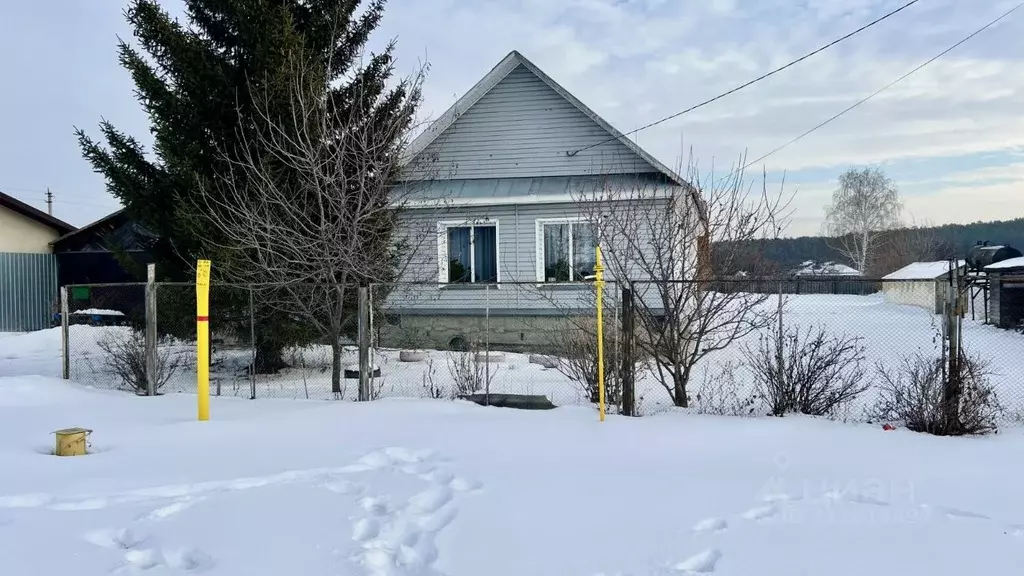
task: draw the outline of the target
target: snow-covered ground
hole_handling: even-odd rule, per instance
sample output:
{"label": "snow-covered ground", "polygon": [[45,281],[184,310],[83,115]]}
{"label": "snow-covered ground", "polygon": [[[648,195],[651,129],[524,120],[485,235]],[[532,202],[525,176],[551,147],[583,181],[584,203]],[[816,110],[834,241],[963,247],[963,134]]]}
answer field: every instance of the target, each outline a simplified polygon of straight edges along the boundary
{"label": "snow-covered ground", "polygon": [[[876,366],[895,368],[907,357],[918,353],[938,355],[940,317],[922,308],[886,303],[882,294],[866,296],[824,295],[786,295],[784,322],[787,328],[823,326],[832,334],[859,338],[864,347],[865,370],[869,378],[877,378]],[[285,354],[293,367],[273,376],[258,375],[253,384],[244,373],[251,354],[249,350],[216,345],[213,352],[212,385],[224,396],[286,398],[331,399],[329,347],[317,345]],[[1024,334],[1003,330],[966,319],[963,334],[966,349],[988,362],[1000,400],[1011,413],[1024,413]],[[400,363],[398,350],[379,350],[375,352],[374,363],[380,367],[382,376],[373,385],[381,397],[428,398],[432,387],[449,396],[455,387],[449,366],[450,353],[434,351],[426,352],[428,362]],[[586,390],[557,370],[530,363],[526,355],[506,354],[502,360],[491,365],[491,391],[547,395],[557,406],[588,405]],[[105,364],[97,341],[128,328],[71,325],[71,378],[99,387],[116,387],[118,383]],[[0,334],[0,359],[5,353],[18,353],[31,367],[31,373],[59,375],[59,329],[52,329],[23,337],[17,349],[7,352]],[[690,393],[695,397],[705,376],[712,385],[725,364],[741,362],[743,347],[756,345],[760,334],[755,333],[712,355],[699,366]],[[177,372],[164,388],[164,392],[195,392],[194,347],[187,343],[169,343],[162,348],[167,355],[182,360]],[[638,380],[638,395],[641,412],[652,415],[672,406],[667,393],[651,371],[642,371]],[[848,409],[848,417],[859,419],[876,398],[869,392]],[[735,371],[738,383],[737,396],[750,396],[753,390],[749,374],[742,369]],[[354,400],[357,386],[355,380],[345,380],[343,397]],[[349,348],[344,358],[346,365],[358,365],[356,348]],[[765,306],[777,307],[774,296]],[[608,360],[617,366],[616,357]]]}
{"label": "snow-covered ground", "polygon": [[[612,416],[600,424],[591,408],[571,407],[536,413],[478,406],[461,402],[392,399],[366,403],[214,398],[210,422],[194,422],[195,396],[175,395],[146,398],[38,376],[7,376],[0,378],[0,571],[11,576],[137,574],[424,576],[674,576],[707,574],[771,576],[897,574],[903,576],[1016,575],[1024,563],[1024,499],[1020,498],[1024,433],[1019,428],[985,439],[944,438],[806,418],[733,418],[672,413],[634,419]],[[52,457],[53,430],[72,426],[92,428],[90,456],[69,458]],[[2,361],[5,372],[29,372],[35,360],[6,356]]]}

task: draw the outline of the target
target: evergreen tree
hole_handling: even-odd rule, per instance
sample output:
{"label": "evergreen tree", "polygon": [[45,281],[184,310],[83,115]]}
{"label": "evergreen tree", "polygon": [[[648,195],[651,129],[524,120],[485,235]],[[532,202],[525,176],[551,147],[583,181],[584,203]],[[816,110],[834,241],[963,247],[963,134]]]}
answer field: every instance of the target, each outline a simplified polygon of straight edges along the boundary
{"label": "evergreen tree", "polygon": [[[152,249],[163,279],[187,280],[195,258],[208,257],[214,260],[214,272],[232,257],[229,251],[210,252],[199,239],[215,234],[216,214],[205,220],[209,229],[196,233],[195,221],[188,221],[196,192],[226,172],[222,152],[237,149],[241,132],[252,127],[253,93],[278,101],[280,113],[287,113],[290,60],[295,53],[320,64],[331,98],[341,107],[356,94],[379,101],[378,115],[412,114],[402,106],[407,86],[401,84],[389,94],[385,86],[393,71],[393,45],[362,60],[365,44],[382,17],[385,0],[334,0],[185,0],[186,22],[173,19],[153,0],[134,0],[125,12],[138,44],[137,48],[122,40],[118,45],[120,63],[132,74],[138,99],[149,116],[154,145],[150,154],[135,137],[102,120],[100,124],[101,139],[93,139],[80,129],[76,133],[85,157],[106,180],[109,192],[119,199],[128,214],[162,239]],[[308,337],[283,315],[266,309],[257,311],[257,370],[271,372],[281,367],[280,347]],[[224,307],[248,305],[246,293],[222,293]]]}

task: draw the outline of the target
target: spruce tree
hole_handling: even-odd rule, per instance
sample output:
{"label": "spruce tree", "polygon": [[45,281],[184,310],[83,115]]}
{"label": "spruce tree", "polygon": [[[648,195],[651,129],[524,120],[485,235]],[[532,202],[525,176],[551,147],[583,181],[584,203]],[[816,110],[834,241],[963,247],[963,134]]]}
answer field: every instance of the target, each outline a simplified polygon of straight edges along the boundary
{"label": "spruce tree", "polygon": [[[389,93],[386,85],[393,72],[393,45],[364,58],[364,46],[383,15],[385,0],[205,0],[185,0],[186,21],[176,21],[154,0],[134,0],[125,12],[138,45],[121,40],[118,45],[119,61],[131,73],[139,100],[148,115],[155,145],[148,152],[138,139],[103,120],[99,126],[102,138],[94,139],[81,130],[75,130],[85,157],[106,180],[109,192],[120,200],[128,216],[144,225],[162,239],[152,248],[162,277],[187,281],[193,260],[201,256],[213,259],[216,280],[217,263],[232,256],[226,252],[212,254],[199,239],[215,233],[216,214],[204,220],[210,229],[196,234],[194,218],[189,220],[195,192],[225,172],[221,152],[237,148],[240,131],[250,128],[247,116],[253,112],[252,93],[279,95],[282,114],[288,105],[289,59],[296,51],[321,63],[331,98],[343,106],[357,85],[359,95],[379,101],[377,112],[383,119],[401,114],[410,122],[412,110],[400,106],[408,86],[400,84]],[[281,367],[280,347],[309,337],[283,314],[268,310],[257,310],[257,371],[275,371]],[[222,292],[223,307],[246,307],[249,299],[241,292]],[[247,315],[234,313],[229,316],[247,320]],[[246,322],[238,327],[243,334],[249,329]]]}

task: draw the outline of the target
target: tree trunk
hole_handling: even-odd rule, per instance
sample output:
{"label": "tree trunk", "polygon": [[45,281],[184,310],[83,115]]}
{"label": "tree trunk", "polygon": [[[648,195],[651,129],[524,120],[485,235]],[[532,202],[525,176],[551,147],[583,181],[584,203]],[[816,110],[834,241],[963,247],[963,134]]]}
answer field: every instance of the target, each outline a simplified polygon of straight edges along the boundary
{"label": "tree trunk", "polygon": [[341,383],[342,377],[342,356],[343,348],[338,334],[331,335],[332,367],[331,379],[332,393],[336,396],[340,395],[342,391]]}
{"label": "tree trunk", "polygon": [[676,406],[685,408],[689,406],[686,386],[687,388],[687,374],[676,369],[672,372],[674,389],[673,399]]}
{"label": "tree trunk", "polygon": [[254,369],[256,374],[275,374],[287,366],[282,356],[282,351],[281,346],[274,342],[264,341],[260,341],[256,343],[256,348],[254,362]]}

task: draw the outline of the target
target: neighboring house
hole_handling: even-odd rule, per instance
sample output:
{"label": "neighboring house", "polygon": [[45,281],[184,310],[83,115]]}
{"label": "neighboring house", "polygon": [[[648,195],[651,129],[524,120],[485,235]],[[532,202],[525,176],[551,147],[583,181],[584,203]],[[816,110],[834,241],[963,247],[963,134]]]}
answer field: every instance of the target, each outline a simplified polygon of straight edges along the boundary
{"label": "neighboring house", "polygon": [[51,314],[56,306],[57,292],[57,262],[51,251],[50,242],[62,235],[74,230],[73,226],[10,196],[0,192],[0,331],[25,331],[42,329],[49,325]]}
{"label": "neighboring house", "polygon": [[[882,278],[882,291],[887,302],[920,307],[940,315],[949,297],[951,268],[949,261],[936,261],[934,262],[914,262]],[[965,261],[958,261],[957,265],[962,271],[965,266]]]}
{"label": "neighboring house", "polygon": [[989,280],[989,288],[988,317],[990,323],[1003,328],[1016,328],[1024,326],[1024,257],[1018,257],[999,261],[984,268]]}
{"label": "neighboring house", "polygon": [[75,227],[44,212],[1,192],[0,193],[0,253],[10,253],[51,254],[50,242],[67,233],[73,231]]}
{"label": "neighboring house", "polygon": [[[695,190],[680,177],[602,119],[518,52],[513,51],[411,144],[401,186],[415,187],[401,222],[408,237],[422,238],[402,281],[413,283],[394,287],[384,303],[387,322],[380,332],[393,342],[414,332],[416,342],[442,348],[470,341],[486,331],[492,345],[513,348],[544,344],[546,335],[570,314],[594,314],[592,279],[598,238],[588,221],[587,198],[618,198],[601,192],[635,188],[651,192],[640,200],[615,200],[655,202],[684,198],[673,205],[701,214]],[[696,263],[692,264],[675,279],[694,279]],[[690,237],[688,241],[707,250],[706,243]],[[608,270],[607,280],[615,281],[614,270]]]}
{"label": "neighboring house", "polygon": [[828,262],[820,263],[813,261],[805,261],[797,268],[790,273],[794,276],[799,277],[858,277],[862,276],[861,272],[851,267],[844,264],[833,262]]}

